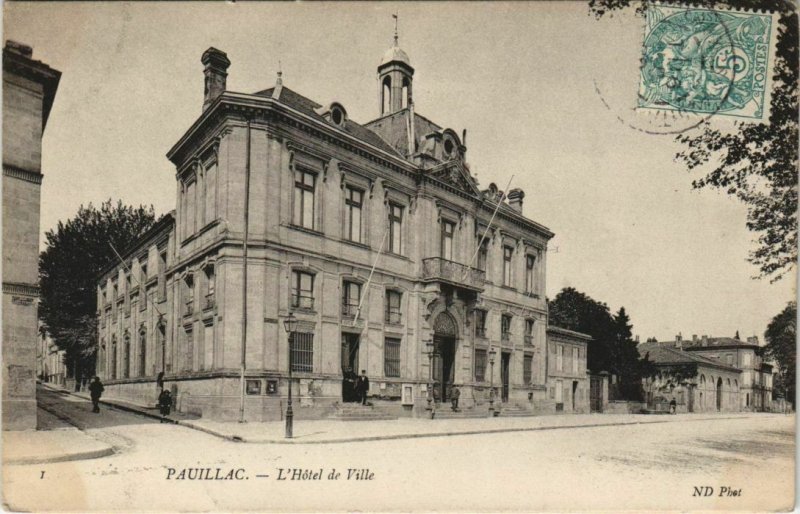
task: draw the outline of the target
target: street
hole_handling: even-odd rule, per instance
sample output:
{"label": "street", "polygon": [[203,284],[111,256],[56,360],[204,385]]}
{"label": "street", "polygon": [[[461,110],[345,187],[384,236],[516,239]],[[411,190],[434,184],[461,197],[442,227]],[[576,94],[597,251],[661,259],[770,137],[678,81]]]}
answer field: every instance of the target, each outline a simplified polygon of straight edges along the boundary
{"label": "street", "polygon": [[[50,464],[7,466],[4,470],[5,506],[13,510],[171,511],[286,510],[492,510],[563,510],[744,509],[772,510],[792,508],[794,498],[794,416],[755,413],[739,419],[720,419],[661,423],[319,445],[277,445],[232,443],[199,431],[105,408],[98,414],[91,413],[91,402],[51,392],[40,394],[40,402],[86,431],[89,435],[114,445],[117,453],[105,458]],[[352,430],[357,431],[360,423],[352,422]]]}

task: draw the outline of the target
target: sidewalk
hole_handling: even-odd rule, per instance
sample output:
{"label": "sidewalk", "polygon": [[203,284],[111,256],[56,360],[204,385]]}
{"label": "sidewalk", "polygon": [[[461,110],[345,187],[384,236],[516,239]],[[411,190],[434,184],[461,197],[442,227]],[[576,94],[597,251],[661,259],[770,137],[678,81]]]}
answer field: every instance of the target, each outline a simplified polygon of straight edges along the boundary
{"label": "sidewalk", "polygon": [[654,423],[688,422],[712,419],[727,419],[748,418],[747,414],[736,413],[720,414],[682,414],[666,416],[650,416],[638,414],[577,414],[548,415],[525,417],[454,419],[435,420],[416,418],[404,418],[393,420],[359,421],[325,420],[295,420],[293,439],[284,439],[284,422],[249,422],[245,423],[212,421],[203,419],[180,421],[180,424],[237,442],[271,444],[321,444],[400,439],[493,433],[534,431]]}
{"label": "sidewalk", "polygon": [[49,463],[97,458],[113,454],[113,448],[109,445],[92,438],[76,428],[70,427],[51,430],[37,431],[33,430],[19,431],[4,431],[2,435],[3,451],[3,465]]}

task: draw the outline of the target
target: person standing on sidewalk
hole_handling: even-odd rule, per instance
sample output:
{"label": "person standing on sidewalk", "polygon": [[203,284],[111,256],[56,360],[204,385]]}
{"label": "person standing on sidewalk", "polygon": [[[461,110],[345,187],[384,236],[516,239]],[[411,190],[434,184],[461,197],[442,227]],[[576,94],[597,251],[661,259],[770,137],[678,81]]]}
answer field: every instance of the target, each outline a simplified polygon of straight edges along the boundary
{"label": "person standing on sidewalk", "polygon": [[362,369],[361,374],[357,379],[355,388],[362,406],[367,404],[367,396],[369,389],[369,380],[366,375],[366,371]]}
{"label": "person standing on sidewalk", "polygon": [[100,380],[98,376],[94,376],[93,380],[89,386],[91,400],[93,405],[92,413],[100,413],[99,402],[102,394],[104,390],[104,387]]}
{"label": "person standing on sidewalk", "polygon": [[169,390],[165,388],[162,391],[159,396],[158,401],[159,410],[162,417],[160,421],[162,423],[167,419],[166,417],[170,414],[172,403],[172,398],[171,394]]}
{"label": "person standing on sidewalk", "polygon": [[451,392],[451,407],[454,412],[458,412],[458,407],[460,395],[460,390],[455,386],[453,386]]}

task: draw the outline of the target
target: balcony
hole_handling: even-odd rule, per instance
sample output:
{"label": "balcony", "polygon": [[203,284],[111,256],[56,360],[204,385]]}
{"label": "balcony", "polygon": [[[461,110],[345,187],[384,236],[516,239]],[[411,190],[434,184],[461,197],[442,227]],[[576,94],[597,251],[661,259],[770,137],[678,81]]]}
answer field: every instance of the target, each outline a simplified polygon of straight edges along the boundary
{"label": "balcony", "polygon": [[348,318],[354,318],[358,309],[358,303],[342,303],[342,316]]}
{"label": "balcony", "polygon": [[398,325],[402,324],[402,317],[401,312],[397,311],[389,311],[385,313],[385,323],[389,324]]}
{"label": "balcony", "polygon": [[439,257],[423,259],[422,282],[443,282],[456,287],[479,292],[483,291],[485,279],[485,272],[462,264],[444,259]]}
{"label": "balcony", "polygon": [[296,309],[304,310],[308,310],[310,311],[314,309],[314,297],[312,296],[305,295],[294,293],[292,295],[292,307]]}

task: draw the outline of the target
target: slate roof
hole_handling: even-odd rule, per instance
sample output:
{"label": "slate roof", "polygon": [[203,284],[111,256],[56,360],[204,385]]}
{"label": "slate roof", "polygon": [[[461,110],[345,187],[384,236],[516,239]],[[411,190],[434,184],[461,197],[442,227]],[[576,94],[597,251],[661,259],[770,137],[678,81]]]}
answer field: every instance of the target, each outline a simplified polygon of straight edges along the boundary
{"label": "slate roof", "polygon": [[[680,343],[683,349],[688,351],[705,349],[728,348],[759,348],[758,344],[753,343],[729,337],[707,337],[705,344],[701,338],[694,340],[681,340]],[[658,342],[659,345],[674,346],[679,342],[675,341]]]}
{"label": "slate roof", "polygon": [[[282,86],[279,98],[274,99],[304,114],[335,126],[334,124],[329,122],[315,111],[323,106],[285,86]],[[402,157],[393,147],[372,131],[357,123],[350,119],[348,119],[343,128],[336,126],[345,132],[362,141],[394,155]],[[253,95],[272,98],[275,87],[272,87],[258,92]]]}
{"label": "slate roof", "polygon": [[668,346],[661,342],[654,343],[641,343],[636,347],[642,357],[647,355],[651,361],[657,364],[675,364],[696,363],[700,365],[710,366],[723,369],[734,372],[740,372],[739,368],[727,365],[722,362],[684,351],[677,348]]}

